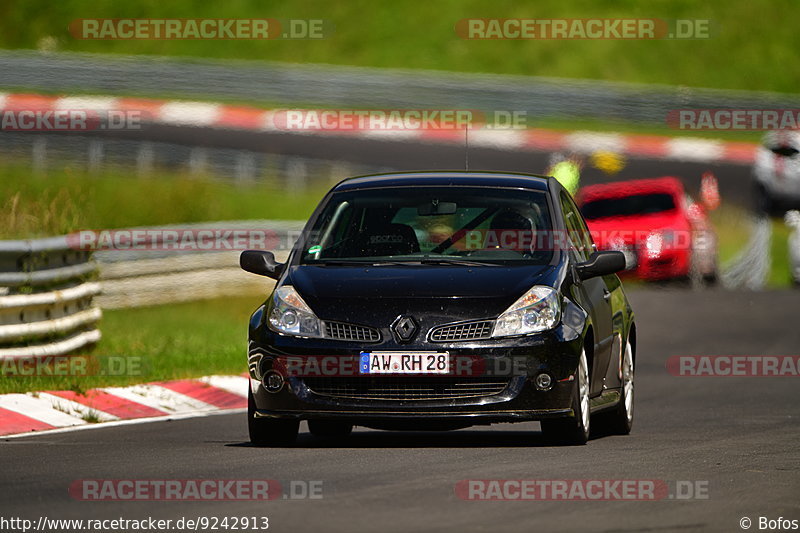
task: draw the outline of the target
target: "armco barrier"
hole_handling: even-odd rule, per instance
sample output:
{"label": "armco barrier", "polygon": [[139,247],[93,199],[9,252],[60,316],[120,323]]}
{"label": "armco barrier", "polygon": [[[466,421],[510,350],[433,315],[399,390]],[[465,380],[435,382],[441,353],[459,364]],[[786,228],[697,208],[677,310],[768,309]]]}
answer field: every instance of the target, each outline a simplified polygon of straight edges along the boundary
{"label": "armco barrier", "polygon": [[[239,267],[239,250],[180,251],[164,250],[146,243],[138,249],[126,250],[105,250],[96,252],[103,292],[97,303],[104,309],[136,307],[236,295],[266,295],[273,282],[269,279],[244,272]],[[141,228],[131,228],[151,231],[170,230],[253,230],[270,232],[274,246],[270,245],[280,262],[288,256],[288,249],[305,224],[301,221],[249,220],[245,221],[226,221]]]}
{"label": "armco barrier", "polygon": [[95,279],[97,267],[89,252],[71,249],[65,236],[34,240],[0,241],[0,358],[56,355],[75,351],[97,342],[101,338],[96,324],[101,317],[101,311],[94,303],[94,297],[100,293],[101,285]]}
{"label": "armco barrier", "polygon": [[[639,123],[663,125],[670,111],[689,108],[766,109],[795,109],[800,107],[798,94],[756,92],[543,77],[465,73],[424,70],[367,68],[362,67],[196,58],[186,61],[170,58],[81,53],[44,53],[27,50],[3,50],[0,54],[0,87],[23,87],[50,92],[153,95],[180,94],[187,98],[262,101],[290,107],[301,105],[387,109],[418,108],[422,102],[429,108],[527,111],[531,118],[555,117],[563,119],[626,120]],[[196,120],[208,113],[195,113]]]}

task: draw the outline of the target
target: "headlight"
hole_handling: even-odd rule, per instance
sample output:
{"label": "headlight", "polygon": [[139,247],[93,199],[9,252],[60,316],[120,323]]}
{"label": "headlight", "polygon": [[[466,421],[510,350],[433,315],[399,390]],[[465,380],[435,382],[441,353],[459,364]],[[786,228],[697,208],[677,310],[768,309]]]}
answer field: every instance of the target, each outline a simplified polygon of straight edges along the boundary
{"label": "headlight", "polygon": [[498,317],[491,337],[498,337],[522,335],[545,331],[554,327],[560,319],[561,308],[560,301],[557,291],[549,287],[541,286],[536,286],[531,289]]}
{"label": "headlight", "polygon": [[292,286],[282,286],[274,291],[272,307],[269,317],[269,325],[272,330],[282,333],[305,337],[322,337],[321,322]]}
{"label": "headlight", "polygon": [[645,247],[648,257],[657,257],[664,251],[671,248],[675,242],[675,233],[670,230],[664,230],[650,233],[645,240]]}

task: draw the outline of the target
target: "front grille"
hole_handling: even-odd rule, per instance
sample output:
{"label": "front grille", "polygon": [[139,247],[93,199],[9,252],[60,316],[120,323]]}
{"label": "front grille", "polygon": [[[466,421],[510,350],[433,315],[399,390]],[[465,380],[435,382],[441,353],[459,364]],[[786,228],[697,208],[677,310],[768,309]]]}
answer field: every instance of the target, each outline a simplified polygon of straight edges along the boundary
{"label": "front grille", "polygon": [[478,321],[473,322],[442,326],[433,329],[430,334],[430,340],[434,342],[465,341],[470,340],[486,339],[490,337],[494,323],[494,321]]}
{"label": "front grille", "polygon": [[432,377],[395,377],[384,376],[380,377],[331,378],[327,377],[312,377],[303,379],[306,385],[315,394],[339,398],[346,398],[366,400],[393,400],[400,401],[454,399],[490,396],[501,393],[509,383],[508,379],[492,378]]}
{"label": "front grille", "polygon": [[381,338],[380,333],[377,329],[369,327],[337,322],[325,322],[325,336],[332,339],[351,341],[378,342]]}

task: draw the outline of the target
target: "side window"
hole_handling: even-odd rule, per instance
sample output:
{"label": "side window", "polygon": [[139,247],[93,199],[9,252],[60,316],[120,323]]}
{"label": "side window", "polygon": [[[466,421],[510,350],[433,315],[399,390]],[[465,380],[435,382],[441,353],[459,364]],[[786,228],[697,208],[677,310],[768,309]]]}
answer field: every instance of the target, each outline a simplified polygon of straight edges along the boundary
{"label": "side window", "polygon": [[569,240],[570,247],[574,249],[580,261],[586,261],[593,250],[592,241],[591,236],[582,219],[576,206],[566,194],[562,193],[561,198],[562,211]]}
{"label": "side window", "polygon": [[576,219],[578,228],[582,235],[582,240],[586,251],[587,259],[596,249],[591,232],[586,224],[585,220],[581,214],[579,209],[572,198],[568,198],[569,202],[576,214]]}

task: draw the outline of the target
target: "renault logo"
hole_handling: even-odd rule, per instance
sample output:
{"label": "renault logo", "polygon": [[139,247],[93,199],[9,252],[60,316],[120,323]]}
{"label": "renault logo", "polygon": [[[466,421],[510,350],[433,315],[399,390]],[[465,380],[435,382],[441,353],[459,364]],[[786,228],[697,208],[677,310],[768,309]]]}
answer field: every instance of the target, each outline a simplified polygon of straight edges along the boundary
{"label": "renault logo", "polygon": [[392,329],[399,341],[409,341],[414,336],[417,331],[418,327],[413,318],[409,316],[399,316],[392,325]]}

